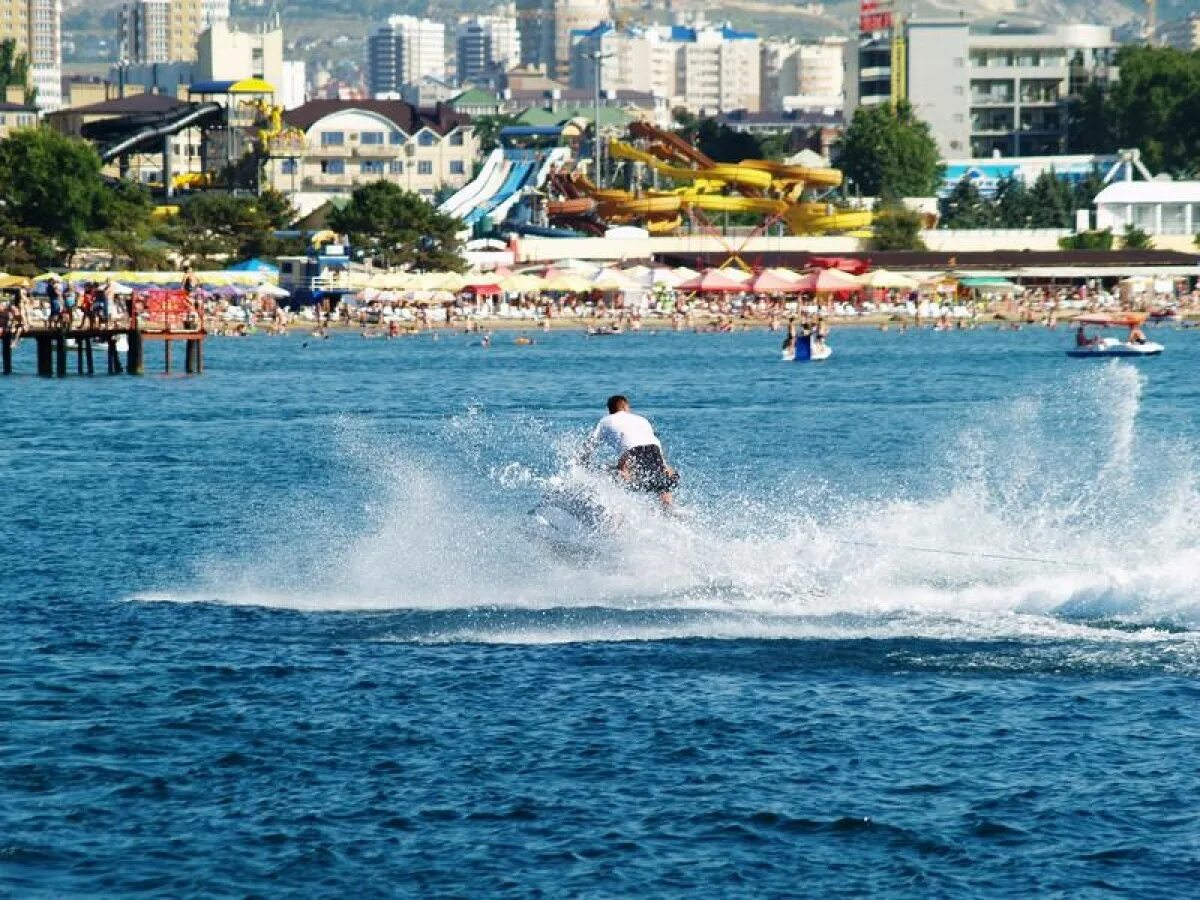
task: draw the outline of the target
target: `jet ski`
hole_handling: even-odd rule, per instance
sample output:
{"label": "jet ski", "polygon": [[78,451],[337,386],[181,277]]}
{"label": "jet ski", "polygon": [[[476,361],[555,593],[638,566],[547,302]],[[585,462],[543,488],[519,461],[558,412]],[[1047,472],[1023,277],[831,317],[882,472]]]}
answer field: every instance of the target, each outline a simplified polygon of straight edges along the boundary
{"label": "jet ski", "polygon": [[604,506],[594,489],[582,483],[569,483],[566,479],[556,476],[548,480],[546,491],[529,513],[528,528],[530,535],[563,556],[580,559],[591,559],[601,554],[614,538],[620,519]]}
{"label": "jet ski", "polygon": [[781,352],[782,361],[791,362],[822,361],[832,357],[832,350],[826,342],[811,334],[797,336],[792,346],[784,348]]}

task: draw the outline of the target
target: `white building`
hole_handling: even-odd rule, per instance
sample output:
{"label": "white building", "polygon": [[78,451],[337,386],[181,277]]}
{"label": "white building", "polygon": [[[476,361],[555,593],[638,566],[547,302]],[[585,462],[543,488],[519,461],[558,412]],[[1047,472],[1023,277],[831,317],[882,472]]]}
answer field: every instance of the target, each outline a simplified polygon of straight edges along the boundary
{"label": "white building", "polygon": [[764,110],[840,110],[844,103],[844,58],[846,38],[828,37],[816,42],[808,42],[768,40],[762,43],[760,103]]}
{"label": "white building", "polygon": [[[1004,22],[977,25],[961,18],[910,20],[905,24],[904,41],[895,45],[888,34],[866,36],[848,51],[847,115],[857,106],[888,101],[893,93],[893,78],[904,79],[899,95],[908,98],[918,116],[929,123],[943,157],[1026,156],[1056,154],[1067,149],[1068,105],[1092,80],[1107,83],[1118,77],[1114,62],[1117,46],[1110,27],[1084,24],[1023,24]],[[897,51],[903,61],[903,72],[892,72]]]}
{"label": "white building", "polygon": [[383,179],[432,199],[439,187],[459,188],[468,182],[479,146],[468,119],[443,106],[424,110],[401,101],[381,100],[346,101],[317,99],[284,114],[284,123],[292,130],[271,141],[266,175],[274,187],[288,194],[347,195],[358,185]]}
{"label": "white building", "polygon": [[30,66],[29,73],[30,86],[37,91],[37,104],[43,111],[51,111],[61,108],[63,103],[62,86],[62,35],[61,30],[62,0],[29,0],[27,7],[29,22],[28,57]]}
{"label": "white building", "polygon": [[456,52],[457,76],[459,83],[475,80],[490,74],[503,73],[520,65],[520,42],[516,19],[513,15],[484,16],[480,15],[460,19],[456,27]]}
{"label": "white building", "polygon": [[287,111],[303,105],[308,99],[308,85],[306,63],[302,60],[284,60],[282,64],[282,74],[277,86],[276,103],[280,105]]}
{"label": "white building", "polygon": [[424,77],[446,80],[446,37],[444,24],[411,16],[392,16],[369,36],[367,51],[367,72],[368,90],[373,97],[398,97],[406,86],[417,84]]}
{"label": "white building", "polygon": [[571,82],[574,88],[594,89],[599,61],[600,88],[605,91],[636,90],[667,98],[672,106],[710,115],[737,110],[759,111],[760,107],[761,75],[761,44],[756,35],[726,27],[695,28],[679,26],[617,30],[607,23],[577,36],[572,55]]}
{"label": "white building", "polygon": [[1110,229],[1117,235],[1131,225],[1151,235],[1164,237],[1182,236],[1189,240],[1200,228],[1200,181],[1116,181],[1105,188],[1095,197],[1097,229]]}

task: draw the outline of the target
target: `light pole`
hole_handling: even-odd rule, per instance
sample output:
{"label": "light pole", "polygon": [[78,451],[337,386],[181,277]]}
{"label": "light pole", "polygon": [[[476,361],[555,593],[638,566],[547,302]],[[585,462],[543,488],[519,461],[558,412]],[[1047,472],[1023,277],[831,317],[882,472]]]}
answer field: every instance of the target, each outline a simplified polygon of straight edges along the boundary
{"label": "light pole", "polygon": [[600,126],[602,61],[612,57],[616,54],[612,52],[605,53],[598,49],[597,51],[587,54],[587,58],[591,59],[595,62],[594,81],[594,110],[593,133],[593,160],[595,181],[598,187],[602,186]]}

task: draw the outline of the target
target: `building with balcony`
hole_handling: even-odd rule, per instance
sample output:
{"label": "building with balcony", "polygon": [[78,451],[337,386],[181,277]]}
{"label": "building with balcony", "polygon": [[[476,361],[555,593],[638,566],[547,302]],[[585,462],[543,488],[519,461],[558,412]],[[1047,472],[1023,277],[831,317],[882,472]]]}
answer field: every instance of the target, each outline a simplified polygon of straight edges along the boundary
{"label": "building with balcony", "polygon": [[907,96],[918,116],[930,123],[943,157],[1041,156],[1065,152],[1068,126],[1067,104],[1094,80],[1106,84],[1116,78],[1115,57],[1117,46],[1109,27],[1090,25],[1016,25],[1002,22],[984,26],[973,25],[961,19],[911,20],[906,24]]}
{"label": "building with balcony", "polygon": [[36,89],[38,107],[43,110],[56,110],[62,105],[62,0],[5,0],[0,18],[0,40],[12,41],[14,54],[23,54],[29,63],[28,82],[24,87]]}
{"label": "building with balcony", "polygon": [[1137,228],[1152,236],[1183,238],[1190,244],[1192,236],[1200,230],[1200,181],[1154,181],[1116,181],[1104,188],[1095,198],[1097,228],[1110,230],[1119,234],[1129,227]]}
{"label": "building with balcony", "polygon": [[230,0],[135,0],[122,6],[118,15],[118,31],[119,59],[125,63],[144,64],[193,61],[196,57],[196,39],[206,28],[229,21],[230,15]]}
{"label": "building with balcony", "polygon": [[1190,51],[1200,49],[1200,13],[1194,12],[1183,18],[1165,23],[1158,27],[1154,36],[1155,41],[1158,45],[1172,47],[1186,51]]}
{"label": "building with balcony", "polygon": [[815,42],[769,40],[762,42],[760,74],[761,79],[760,102],[763,110],[778,111],[803,110],[841,111],[844,101],[844,58],[847,42],[845,38],[831,37]]}
{"label": "building with balcony", "polygon": [[[440,188],[460,188],[469,180],[477,153],[477,142],[469,119],[444,105],[423,109],[402,101],[384,100],[314,100],[284,114],[285,133],[272,140],[265,173],[272,186],[288,194],[348,195],[358,185],[382,179],[432,199]],[[302,209],[315,204],[297,203]]]}
{"label": "building with balcony", "polygon": [[577,33],[589,30],[606,21],[611,17],[609,0],[516,0],[515,5],[519,36],[521,65],[539,68],[549,76],[563,78],[569,77],[572,65],[572,47]]}

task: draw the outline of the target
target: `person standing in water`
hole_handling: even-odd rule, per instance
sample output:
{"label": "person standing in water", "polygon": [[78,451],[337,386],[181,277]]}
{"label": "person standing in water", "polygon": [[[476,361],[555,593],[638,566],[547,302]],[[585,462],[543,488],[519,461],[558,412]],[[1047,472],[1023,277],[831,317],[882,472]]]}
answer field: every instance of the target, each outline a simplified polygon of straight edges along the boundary
{"label": "person standing in water", "polygon": [[627,398],[621,395],[614,395],[607,400],[608,413],[598,422],[581,456],[582,461],[586,462],[600,444],[607,444],[618,453],[616,471],[632,490],[656,494],[665,508],[673,504],[672,492],[680,477],[666,462],[661,443],[657,437],[651,424],[647,419],[631,411]]}

